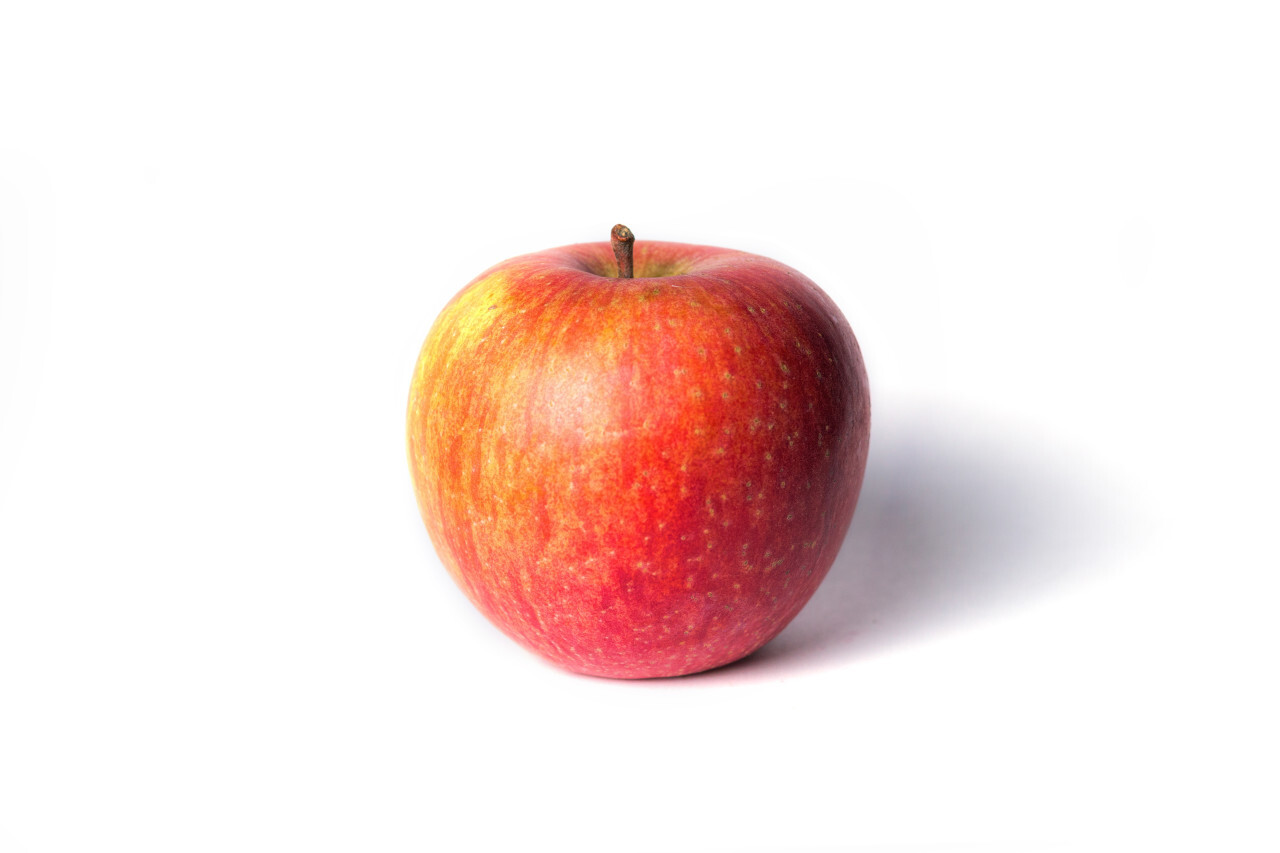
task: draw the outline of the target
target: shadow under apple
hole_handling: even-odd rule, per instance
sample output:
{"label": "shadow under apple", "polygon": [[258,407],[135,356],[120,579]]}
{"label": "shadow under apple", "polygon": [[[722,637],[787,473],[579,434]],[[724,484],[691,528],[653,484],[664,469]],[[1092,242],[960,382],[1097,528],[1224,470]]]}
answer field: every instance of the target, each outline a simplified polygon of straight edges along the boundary
{"label": "shadow under apple", "polygon": [[1055,587],[1090,574],[1114,541],[1117,524],[1109,497],[1098,483],[1087,484],[1089,472],[1069,464],[1059,449],[1029,444],[1024,438],[943,424],[873,429],[872,447],[855,520],[830,574],[801,614],[774,641],[743,661],[691,678],[787,675],[808,668],[838,665],[863,653],[933,633],[1049,592]]}

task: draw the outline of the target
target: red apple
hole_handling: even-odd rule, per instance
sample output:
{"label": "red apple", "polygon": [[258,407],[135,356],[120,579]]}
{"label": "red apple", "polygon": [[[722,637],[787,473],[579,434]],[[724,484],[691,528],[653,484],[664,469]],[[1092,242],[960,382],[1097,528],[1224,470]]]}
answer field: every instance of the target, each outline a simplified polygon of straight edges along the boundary
{"label": "red apple", "polygon": [[771,640],[797,615],[830,569],[852,518],[867,458],[870,408],[865,368],[852,330],[836,306],[811,280],[781,263],[743,252],[677,243],[635,243],[634,278],[613,277],[630,271],[630,232],[615,228],[618,265],[610,243],[579,244],[507,260],[477,277],[448,303],[424,342],[412,380],[408,412],[408,454],[420,512],[443,562],[469,599],[505,633],[545,658],[579,673],[624,678],[680,675],[710,669],[744,657]]}

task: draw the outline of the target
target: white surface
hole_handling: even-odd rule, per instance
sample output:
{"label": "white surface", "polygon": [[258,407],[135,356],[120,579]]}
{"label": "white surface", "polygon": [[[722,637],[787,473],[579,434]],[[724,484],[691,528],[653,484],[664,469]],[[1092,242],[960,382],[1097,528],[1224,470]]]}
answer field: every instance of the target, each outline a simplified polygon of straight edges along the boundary
{"label": "white surface", "polygon": [[[0,15],[0,851],[686,851],[1275,849],[1277,785],[1276,301],[1280,275],[1280,28],[1269,4],[650,5],[436,11],[432,4],[12,4]],[[584,679],[542,665],[484,623],[444,574],[415,512],[401,435],[410,370],[428,326],[450,295],[487,266],[512,255],[605,236],[618,220],[644,238],[725,245],[774,256],[814,277],[846,311],[867,355],[875,410],[870,468],[855,526],[832,576],[792,628],[753,660],[698,678],[641,684]]]}

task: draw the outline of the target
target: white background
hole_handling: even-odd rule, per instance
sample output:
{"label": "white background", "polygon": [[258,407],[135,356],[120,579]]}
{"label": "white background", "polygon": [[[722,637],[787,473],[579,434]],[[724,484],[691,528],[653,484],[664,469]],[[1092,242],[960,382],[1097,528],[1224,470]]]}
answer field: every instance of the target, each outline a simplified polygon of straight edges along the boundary
{"label": "white background", "polygon": [[[415,3],[19,3],[0,10],[0,851],[691,851],[1275,849],[1280,788],[1277,687],[1276,300],[1280,269],[1280,28],[1271,4],[592,4],[507,8]],[[600,238],[619,220],[646,238],[729,246],[776,257],[815,278],[844,309],[862,343],[873,385],[873,449],[859,513],[834,572],[796,623],[754,659],[701,677],[637,683],[577,678],[514,647],[473,610],[442,569],[417,515],[404,456],[404,407],[417,349],[445,300],[486,267],[512,255]]]}

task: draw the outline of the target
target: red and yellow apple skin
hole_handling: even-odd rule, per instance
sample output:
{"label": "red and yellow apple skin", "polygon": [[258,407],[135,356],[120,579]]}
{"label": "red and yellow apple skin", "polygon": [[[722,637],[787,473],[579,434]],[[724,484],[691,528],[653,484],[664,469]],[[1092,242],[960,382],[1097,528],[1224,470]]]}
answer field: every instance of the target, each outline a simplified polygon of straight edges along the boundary
{"label": "red and yellow apple skin", "polygon": [[499,628],[529,649],[570,670],[598,676],[637,678],[688,674],[728,664],[762,647],[795,617],[828,573],[853,516],[868,453],[870,409],[865,367],[851,328],[832,301],[804,275],[767,258],[716,248],[647,241],[635,243],[635,279],[619,279],[609,243],[581,244],[512,259],[494,267],[465,287],[444,309],[425,340],[413,375],[408,411],[408,453],[419,509],[443,562],[465,594]]}

